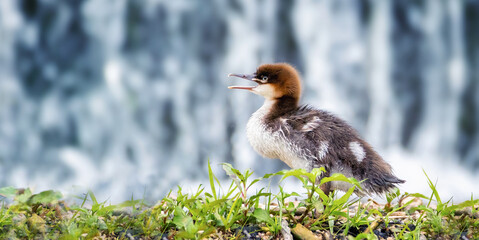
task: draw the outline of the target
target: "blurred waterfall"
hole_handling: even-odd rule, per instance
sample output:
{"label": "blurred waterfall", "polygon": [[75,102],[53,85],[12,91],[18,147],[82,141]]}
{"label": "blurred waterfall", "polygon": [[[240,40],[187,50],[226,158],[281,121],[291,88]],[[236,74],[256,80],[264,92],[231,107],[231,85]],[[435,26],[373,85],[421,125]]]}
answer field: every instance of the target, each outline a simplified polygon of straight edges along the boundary
{"label": "blurred waterfall", "polygon": [[253,168],[259,175],[287,167],[278,161],[260,158],[249,146],[244,131],[248,117],[263,103],[261,98],[245,92],[228,90],[226,86],[236,81],[225,76],[230,72],[251,73],[261,63],[284,61],[292,63],[301,71],[305,86],[303,102],[331,111],[351,123],[395,168],[397,175],[409,181],[402,189],[409,192],[426,190],[422,167],[435,178],[448,180],[438,182],[444,193],[465,200],[478,182],[479,157],[479,1],[437,1],[349,0],[321,1],[309,0],[263,1],[215,0],[200,1],[182,0],[84,0],[80,1],[38,0],[1,0],[0,8],[0,186],[34,187],[38,190],[90,188],[102,199],[124,200],[132,196],[156,199],[177,184],[195,184],[204,180],[207,174],[206,163],[209,158],[218,171],[216,163],[229,162],[242,169]]}

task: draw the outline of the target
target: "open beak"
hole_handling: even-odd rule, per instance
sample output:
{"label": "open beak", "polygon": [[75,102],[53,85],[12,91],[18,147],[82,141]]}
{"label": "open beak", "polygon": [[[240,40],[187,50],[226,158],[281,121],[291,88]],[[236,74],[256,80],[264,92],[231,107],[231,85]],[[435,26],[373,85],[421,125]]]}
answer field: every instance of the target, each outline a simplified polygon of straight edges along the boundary
{"label": "open beak", "polygon": [[[245,75],[247,74],[229,74],[228,77],[232,77],[230,76],[242,78],[251,81],[256,82],[256,80],[258,80],[255,75],[256,74]],[[228,86],[229,89],[239,89],[250,90],[250,91],[257,86]]]}

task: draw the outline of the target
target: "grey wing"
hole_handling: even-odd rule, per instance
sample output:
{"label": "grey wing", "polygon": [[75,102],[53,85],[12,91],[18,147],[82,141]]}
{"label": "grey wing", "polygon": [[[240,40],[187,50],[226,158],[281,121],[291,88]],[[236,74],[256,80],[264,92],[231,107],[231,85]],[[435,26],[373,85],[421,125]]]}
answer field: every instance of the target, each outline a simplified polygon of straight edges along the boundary
{"label": "grey wing", "polygon": [[318,110],[312,111],[310,110],[291,117],[288,123],[292,130],[291,138],[295,139],[295,142],[301,143],[300,150],[308,153],[313,156],[314,162],[313,167],[318,167],[322,166],[326,168],[327,174],[338,172],[343,174],[348,177],[354,177],[359,180],[365,180],[364,185],[366,192],[374,192],[379,193],[387,191],[393,188],[396,184],[405,182],[392,174],[390,165],[381,158],[367,142],[365,142],[353,128],[341,119],[327,112]]}
{"label": "grey wing", "polygon": [[318,165],[323,166],[327,169],[334,167],[335,164],[341,164],[341,168],[350,168],[356,163],[353,161],[354,155],[349,146],[351,142],[359,142],[360,139],[356,131],[342,120],[327,112],[319,110],[310,111],[304,113],[295,115],[288,122],[293,130],[293,138],[302,144],[300,148],[310,152],[314,155]]}

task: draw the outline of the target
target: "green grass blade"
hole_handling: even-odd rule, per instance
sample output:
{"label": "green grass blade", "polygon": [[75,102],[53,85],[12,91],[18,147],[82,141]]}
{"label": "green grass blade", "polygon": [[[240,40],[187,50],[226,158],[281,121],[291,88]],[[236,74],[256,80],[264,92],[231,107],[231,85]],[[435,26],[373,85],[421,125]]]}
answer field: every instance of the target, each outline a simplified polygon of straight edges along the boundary
{"label": "green grass blade", "polygon": [[93,205],[98,205],[98,202],[94,194],[90,189],[88,192],[88,194],[90,197],[92,201]]}
{"label": "green grass blade", "polygon": [[214,199],[217,200],[218,198],[216,192],[214,180],[214,178],[216,178],[212,171],[210,163],[210,161],[208,158],[208,171],[210,186],[211,190],[213,194]]}
{"label": "green grass blade", "polygon": [[442,204],[442,202],[438,192],[437,191],[436,186],[431,180],[428,176],[424,169],[423,170],[423,171],[427,178],[429,187],[430,187],[433,193],[434,197],[435,197],[438,204],[438,208],[440,204],[441,206]]}

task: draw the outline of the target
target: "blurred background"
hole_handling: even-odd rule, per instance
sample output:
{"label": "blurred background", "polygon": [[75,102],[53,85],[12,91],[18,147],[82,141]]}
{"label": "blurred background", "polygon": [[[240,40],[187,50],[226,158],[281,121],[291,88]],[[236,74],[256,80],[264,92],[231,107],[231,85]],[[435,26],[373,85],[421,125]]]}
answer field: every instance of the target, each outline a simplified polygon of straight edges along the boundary
{"label": "blurred background", "polygon": [[185,0],[0,0],[0,186],[31,187],[37,191],[51,189],[73,192],[91,188],[100,199],[118,202],[134,197],[155,201],[177,185],[195,188],[207,179],[207,162],[209,158],[219,178],[226,178],[218,163],[227,162],[242,170],[252,168],[258,176],[288,167],[277,160],[263,159],[251,149],[246,139],[245,128],[248,118],[262,104],[263,98],[247,92],[229,90],[226,86],[242,82],[227,77],[228,73],[252,73],[260,63],[288,62],[297,67],[303,77],[304,91],[302,102],[333,112],[353,125],[393,167],[397,175],[408,182],[401,187],[403,191],[429,194],[423,168],[436,183],[442,196],[462,200],[479,195],[479,26],[479,0],[409,1],[355,0],[207,0],[201,1]]}

